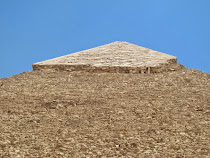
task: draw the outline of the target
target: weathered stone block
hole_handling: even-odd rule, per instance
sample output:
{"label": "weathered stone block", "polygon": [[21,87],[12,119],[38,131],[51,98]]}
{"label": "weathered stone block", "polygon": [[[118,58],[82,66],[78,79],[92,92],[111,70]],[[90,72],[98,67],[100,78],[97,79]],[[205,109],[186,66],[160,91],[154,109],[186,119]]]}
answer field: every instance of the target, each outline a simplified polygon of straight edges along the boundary
{"label": "weathered stone block", "polygon": [[[166,54],[149,49],[126,42],[114,42],[109,44],[90,49],[75,53],[60,57],[36,63],[32,65],[34,71],[35,70],[48,69],[52,69],[62,71],[77,71],[98,72],[102,72],[123,73],[138,73],[145,74],[156,73],[166,71],[175,71],[178,67],[173,65],[177,65],[177,57]],[[173,68],[170,67],[173,66]]]}

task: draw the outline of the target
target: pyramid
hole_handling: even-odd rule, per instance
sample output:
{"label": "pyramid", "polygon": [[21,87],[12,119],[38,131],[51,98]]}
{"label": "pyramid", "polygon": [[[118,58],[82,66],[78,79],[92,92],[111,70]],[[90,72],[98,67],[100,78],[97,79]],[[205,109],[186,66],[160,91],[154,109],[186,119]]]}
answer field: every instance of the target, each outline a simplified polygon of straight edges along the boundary
{"label": "pyramid", "polygon": [[112,43],[86,50],[67,55],[40,62],[36,63],[32,65],[33,70],[50,69],[72,71],[76,71],[99,72],[103,72],[124,73],[154,73],[166,71],[175,71],[174,65],[177,65],[177,57],[156,51],[136,45],[126,42],[118,41]]}

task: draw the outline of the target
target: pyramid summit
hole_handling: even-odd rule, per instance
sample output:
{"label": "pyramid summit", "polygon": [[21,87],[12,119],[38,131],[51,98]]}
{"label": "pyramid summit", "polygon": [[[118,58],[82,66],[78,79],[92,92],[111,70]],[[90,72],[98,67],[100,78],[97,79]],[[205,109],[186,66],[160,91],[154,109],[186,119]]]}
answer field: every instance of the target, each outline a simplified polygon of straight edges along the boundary
{"label": "pyramid summit", "polygon": [[[137,157],[167,157],[205,157],[209,157],[210,131],[209,107],[210,89],[210,74],[197,70],[183,67],[177,71],[170,72],[172,68],[178,65],[175,60],[176,58],[160,53],[164,60],[158,55],[153,58],[155,54],[160,54],[151,50],[123,42],[114,43],[54,59],[49,60],[33,65],[36,71],[24,71],[23,73],[0,79],[0,158],[13,157],[70,157],[74,158],[93,157],[128,157],[132,158]],[[139,69],[143,71],[146,66],[152,66],[147,69],[146,73],[151,69],[151,74],[132,74],[132,68]],[[128,73],[91,73],[86,71],[106,71],[110,72],[111,68],[117,72],[130,72]],[[144,65],[140,65],[142,59],[148,59],[152,59],[154,65],[150,65],[149,61]],[[163,73],[152,73],[157,70],[157,66],[161,70],[167,70]],[[154,55],[152,56],[144,56],[150,53]],[[130,65],[123,66],[127,61]],[[103,63],[108,64],[106,68]],[[93,65],[102,63],[102,65]]]}
{"label": "pyramid summit", "polygon": [[33,70],[48,69],[62,70],[71,71],[78,71],[99,72],[110,72],[133,73],[153,73],[165,71],[175,70],[174,66],[177,65],[177,57],[159,52],[133,44],[127,42],[117,41],[112,43],[93,48],[67,55],[40,62],[36,63],[32,65]]}

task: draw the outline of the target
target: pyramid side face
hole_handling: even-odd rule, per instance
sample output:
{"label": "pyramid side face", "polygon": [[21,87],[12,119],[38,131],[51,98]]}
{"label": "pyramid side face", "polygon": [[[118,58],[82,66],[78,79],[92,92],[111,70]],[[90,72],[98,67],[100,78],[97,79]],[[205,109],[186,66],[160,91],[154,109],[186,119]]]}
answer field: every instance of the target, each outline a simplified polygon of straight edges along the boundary
{"label": "pyramid side face", "polygon": [[105,72],[117,72],[121,69],[127,72],[131,72],[131,70],[136,73],[140,73],[141,71],[145,71],[149,69],[153,70],[163,68],[171,64],[177,63],[177,57],[166,54],[146,48],[126,42],[113,42],[113,43],[86,50],[75,53],[60,57],[33,64],[33,70],[42,69],[59,69],[71,71],[83,70],[91,72],[102,70]]}

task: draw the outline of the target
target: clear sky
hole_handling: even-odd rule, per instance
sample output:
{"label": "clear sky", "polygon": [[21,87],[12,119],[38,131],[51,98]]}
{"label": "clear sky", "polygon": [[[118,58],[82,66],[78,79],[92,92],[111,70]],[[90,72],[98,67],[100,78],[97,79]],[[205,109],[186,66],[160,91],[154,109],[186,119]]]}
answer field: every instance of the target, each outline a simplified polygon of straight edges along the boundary
{"label": "clear sky", "polygon": [[210,73],[210,0],[0,0],[0,78],[7,77],[26,71],[31,71],[33,63],[57,57],[117,41],[125,41],[162,52],[178,57],[178,62],[189,68],[194,68],[205,72]]}

